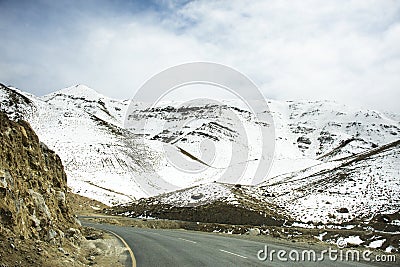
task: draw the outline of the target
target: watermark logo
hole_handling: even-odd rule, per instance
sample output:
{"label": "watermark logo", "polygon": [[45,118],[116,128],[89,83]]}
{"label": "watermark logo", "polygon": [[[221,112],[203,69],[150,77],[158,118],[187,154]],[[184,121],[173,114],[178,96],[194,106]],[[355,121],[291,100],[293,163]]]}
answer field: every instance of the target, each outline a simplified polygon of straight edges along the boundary
{"label": "watermark logo", "polygon": [[337,247],[340,249],[342,249],[347,247],[347,242],[345,238],[341,237],[339,237],[336,242]]}
{"label": "watermark logo", "polygon": [[352,249],[343,249],[344,243],[341,239],[341,243],[337,242],[338,249],[329,247],[328,249],[323,250],[319,251],[312,249],[306,249],[302,250],[294,249],[287,250],[283,249],[274,249],[267,246],[266,244],[263,249],[262,249],[257,252],[257,259],[261,261],[278,261],[285,262],[289,261],[298,262],[315,262],[330,261],[334,262],[338,261],[345,262],[358,262],[362,261],[369,262],[396,262],[396,255],[380,254],[374,254],[369,250],[364,250],[364,251]]}
{"label": "watermark logo", "polygon": [[[128,107],[123,126],[136,134],[135,143],[145,146],[151,146],[160,152],[160,166],[155,166],[151,177],[146,179],[171,188],[175,186],[176,177],[185,177],[186,185],[211,176],[213,181],[229,183],[258,184],[265,180],[269,172],[273,160],[275,144],[275,130],[272,116],[266,100],[258,88],[247,76],[232,68],[220,64],[205,62],[194,62],[171,67],[155,75],[141,86],[134,96]],[[218,94],[229,95],[233,101],[228,101],[217,98]],[[144,191],[149,183],[147,181],[142,183]]]}

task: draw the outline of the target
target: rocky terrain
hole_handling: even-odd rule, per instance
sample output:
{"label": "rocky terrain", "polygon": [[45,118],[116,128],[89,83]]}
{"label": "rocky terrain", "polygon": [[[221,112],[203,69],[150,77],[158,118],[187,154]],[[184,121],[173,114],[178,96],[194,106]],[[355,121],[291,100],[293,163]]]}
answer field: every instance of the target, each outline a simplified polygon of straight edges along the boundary
{"label": "rocky terrain", "polygon": [[77,221],[70,211],[66,198],[67,188],[67,178],[60,158],[43,143],[39,142],[38,138],[28,123],[24,121],[15,122],[8,119],[7,115],[0,113],[1,138],[0,147],[1,152],[0,171],[1,182],[0,189],[2,200],[0,208],[2,230],[14,232],[19,236],[27,239],[34,238],[60,243],[65,231],[71,228],[80,227]]}
{"label": "rocky terrain", "polygon": [[86,258],[90,256],[90,244],[86,240],[82,231],[88,231],[83,229],[71,210],[67,196],[68,191],[67,178],[61,160],[56,153],[48,148],[45,144],[40,142],[37,136],[27,121],[19,120],[18,122],[10,120],[6,114],[0,112],[0,232],[0,266],[66,266],[84,266],[91,262]]}

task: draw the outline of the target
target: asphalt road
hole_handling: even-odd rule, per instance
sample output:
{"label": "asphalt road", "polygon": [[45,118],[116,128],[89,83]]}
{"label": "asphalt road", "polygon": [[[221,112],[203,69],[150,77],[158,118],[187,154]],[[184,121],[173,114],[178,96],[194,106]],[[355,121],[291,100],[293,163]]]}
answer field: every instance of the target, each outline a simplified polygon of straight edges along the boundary
{"label": "asphalt road", "polygon": [[[130,227],[126,227],[104,224],[96,224],[83,221],[84,225],[91,226],[96,228],[110,231],[122,237],[133,251],[136,261],[137,266],[141,267],[162,266],[211,266],[215,267],[220,266],[328,266],[373,266],[377,264],[376,262],[338,261],[331,261],[328,256],[325,256],[323,261],[290,261],[288,254],[291,250],[296,249],[299,253],[301,258],[302,251],[310,249],[306,247],[300,247],[296,244],[290,244],[286,245],[271,243],[267,244],[259,242],[228,237],[215,234],[182,230],[150,229],[146,229]],[[260,261],[257,256],[258,251],[264,249],[266,244],[270,254],[271,250],[283,250],[288,253],[283,257],[289,260],[285,261],[278,260],[276,252],[274,253],[272,262],[270,257],[264,261]],[[397,266],[398,263],[386,263],[385,266]],[[317,252],[317,258],[321,255]],[[304,258],[308,259],[308,255]]]}

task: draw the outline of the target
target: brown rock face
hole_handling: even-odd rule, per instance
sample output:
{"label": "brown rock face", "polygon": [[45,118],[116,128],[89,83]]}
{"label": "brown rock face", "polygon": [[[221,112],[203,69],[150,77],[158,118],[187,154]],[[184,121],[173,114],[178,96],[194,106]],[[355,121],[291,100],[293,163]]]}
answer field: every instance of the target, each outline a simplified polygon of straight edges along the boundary
{"label": "brown rock face", "polygon": [[7,236],[14,235],[20,238],[36,238],[56,244],[62,242],[65,232],[70,228],[79,228],[77,221],[70,212],[66,199],[67,187],[67,180],[62,163],[57,154],[46,147],[39,139],[28,123],[24,121],[13,122],[5,114],[0,112],[0,235]]}

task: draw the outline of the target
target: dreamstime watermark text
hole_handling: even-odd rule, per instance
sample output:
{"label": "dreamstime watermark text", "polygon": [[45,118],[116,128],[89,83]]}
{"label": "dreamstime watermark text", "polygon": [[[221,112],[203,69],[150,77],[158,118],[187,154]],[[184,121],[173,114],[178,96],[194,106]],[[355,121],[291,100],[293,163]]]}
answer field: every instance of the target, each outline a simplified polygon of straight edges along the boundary
{"label": "dreamstime watermark text", "polygon": [[377,255],[372,253],[372,251],[368,250],[363,251],[352,249],[343,249],[342,247],[334,248],[329,247],[329,248],[321,251],[317,251],[312,249],[306,249],[302,250],[294,249],[289,250],[281,249],[273,249],[265,245],[263,249],[262,249],[257,252],[257,256],[258,260],[263,261],[271,261],[269,262],[277,261],[286,262],[290,261],[297,262],[317,262],[328,261],[357,262],[361,261],[370,262],[396,262],[396,255],[388,254],[381,254]]}

